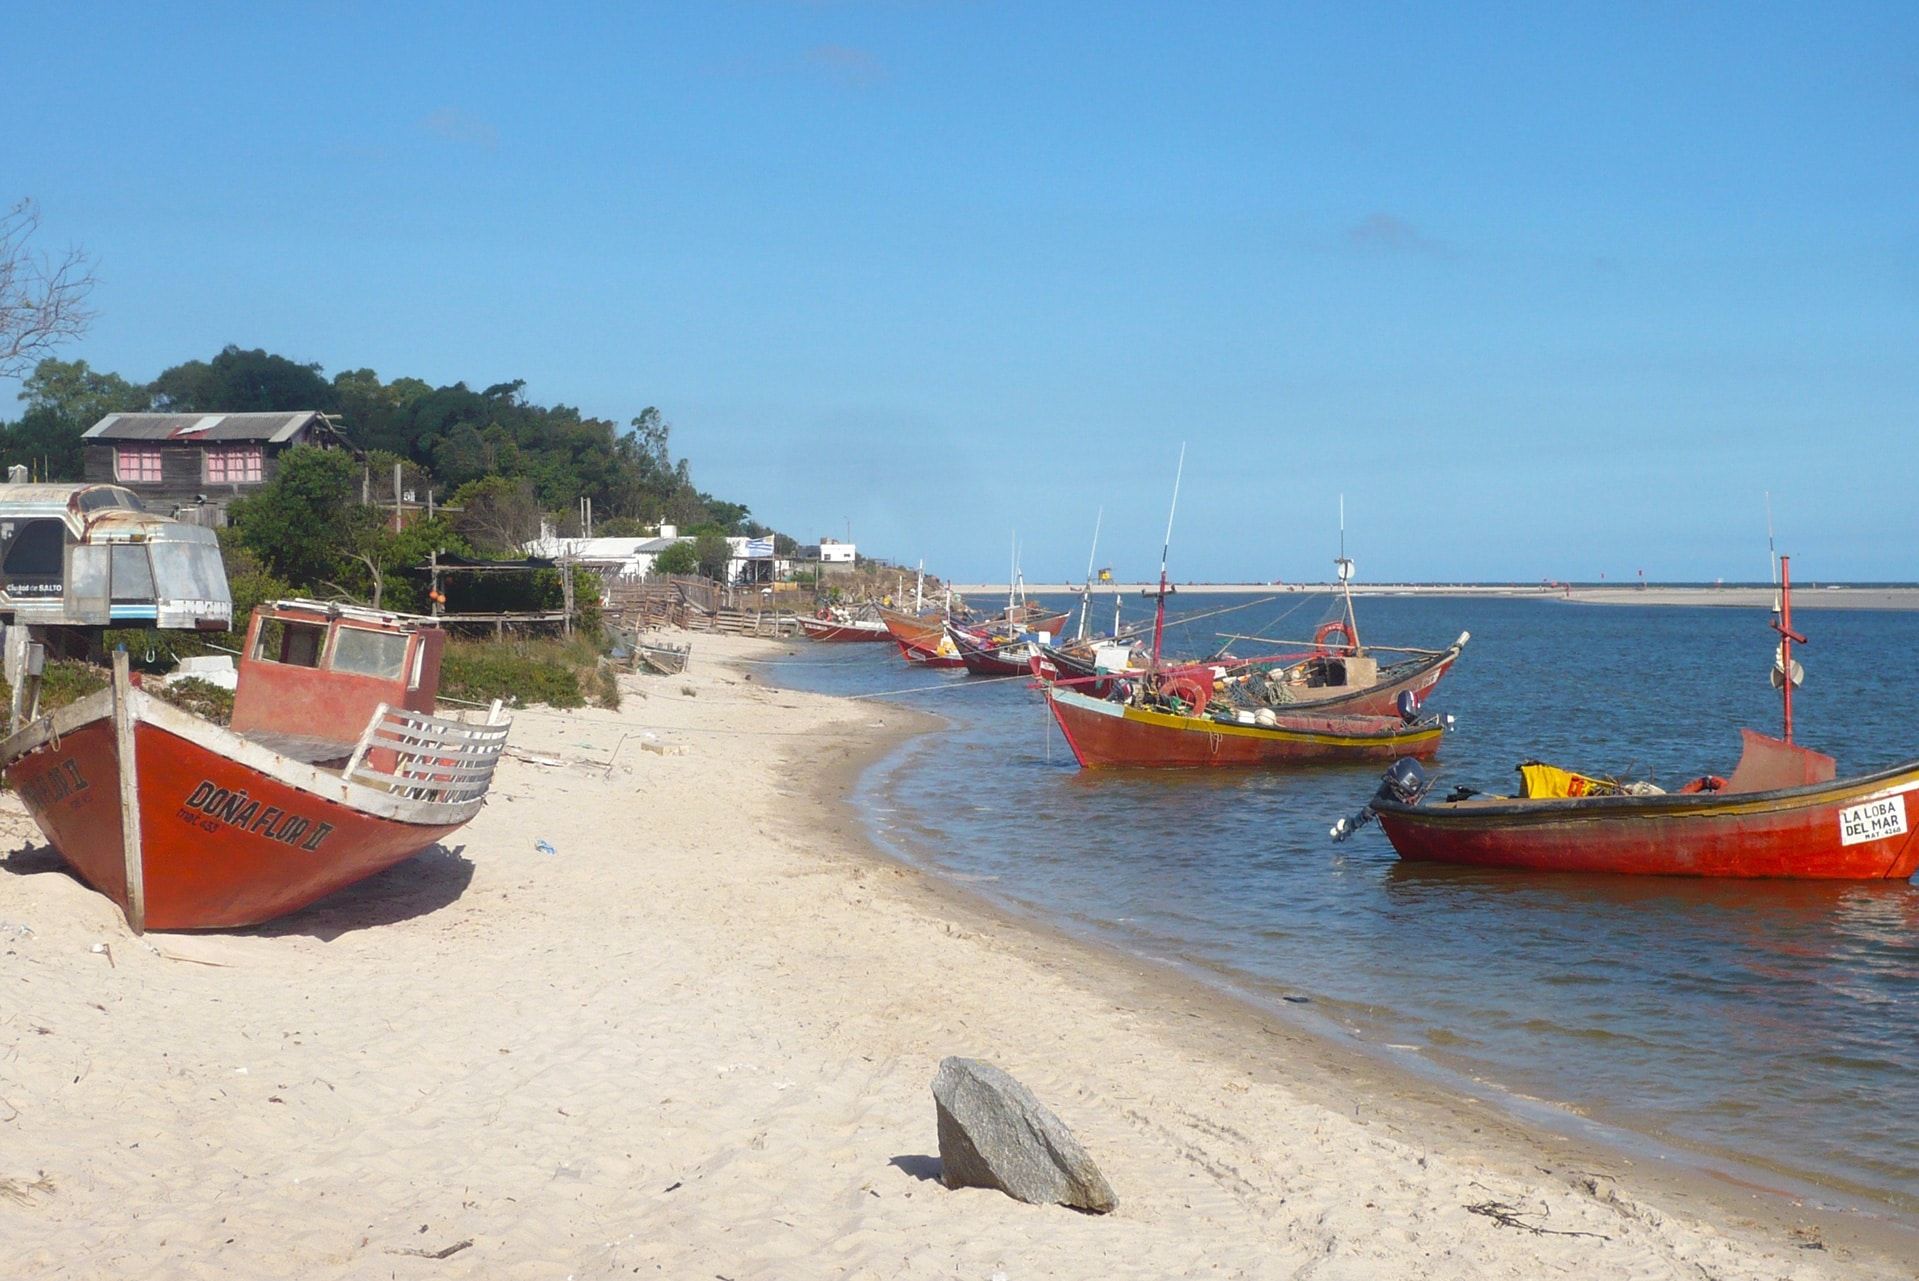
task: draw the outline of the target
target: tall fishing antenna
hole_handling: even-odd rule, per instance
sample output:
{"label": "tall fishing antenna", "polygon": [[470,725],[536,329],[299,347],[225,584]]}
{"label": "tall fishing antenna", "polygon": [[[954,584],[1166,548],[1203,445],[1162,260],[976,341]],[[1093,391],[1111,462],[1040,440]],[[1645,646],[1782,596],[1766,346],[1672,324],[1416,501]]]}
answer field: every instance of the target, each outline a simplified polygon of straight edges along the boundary
{"label": "tall fishing antenna", "polygon": [[1183,463],[1186,443],[1182,442],[1165,540],[1163,544],[1161,570],[1154,630],[1153,666],[1157,668],[1160,656],[1163,633],[1165,598],[1169,590],[1167,571],[1171,535],[1177,508],[1177,502],[1183,474]]}
{"label": "tall fishing antenna", "polygon": [[1768,490],[1765,495],[1768,541],[1769,562],[1771,573],[1771,582],[1775,589],[1775,597],[1773,605],[1773,613],[1778,614],[1782,610],[1779,595],[1780,575],[1779,560],[1775,549],[1773,520],[1770,505],[1770,494]]}
{"label": "tall fishing antenna", "polygon": [[1335,562],[1337,575],[1344,603],[1346,642],[1354,654],[1360,653],[1355,616],[1351,600],[1350,583],[1354,568],[1353,561],[1346,556],[1344,541],[1345,532],[1344,499],[1343,492],[1339,497],[1339,555]]}
{"label": "tall fishing antenna", "polygon": [[1078,635],[1078,639],[1085,640],[1088,631],[1091,589],[1093,581],[1094,567],[1097,557],[1097,543],[1103,519],[1103,504],[1096,515],[1096,526],[1087,568]]}

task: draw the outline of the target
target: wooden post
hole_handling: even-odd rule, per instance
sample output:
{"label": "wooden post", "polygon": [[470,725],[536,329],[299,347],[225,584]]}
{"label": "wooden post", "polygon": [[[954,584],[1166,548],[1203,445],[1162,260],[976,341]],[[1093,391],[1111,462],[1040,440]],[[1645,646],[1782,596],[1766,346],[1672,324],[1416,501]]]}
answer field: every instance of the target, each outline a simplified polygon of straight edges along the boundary
{"label": "wooden post", "polygon": [[26,626],[16,623],[4,626],[4,673],[11,691],[9,734],[18,732],[24,722],[25,700],[25,674],[29,633]]}
{"label": "wooden post", "polygon": [[136,936],[143,934],[145,926],[144,873],[141,839],[134,715],[132,710],[129,656],[122,647],[113,653],[112,696],[113,717],[118,765],[118,785],[126,884],[125,914],[129,927]]}

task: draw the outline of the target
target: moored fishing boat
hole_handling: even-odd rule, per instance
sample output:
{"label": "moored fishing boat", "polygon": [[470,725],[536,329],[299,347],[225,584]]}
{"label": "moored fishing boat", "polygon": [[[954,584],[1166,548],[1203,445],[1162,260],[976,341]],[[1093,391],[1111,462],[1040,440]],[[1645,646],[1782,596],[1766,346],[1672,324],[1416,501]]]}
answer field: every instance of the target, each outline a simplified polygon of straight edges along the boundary
{"label": "moored fishing boat", "polygon": [[802,617],[798,620],[802,630],[810,639],[828,642],[886,642],[892,638],[885,622],[877,618],[857,616],[842,610],[823,610],[819,617]]}
{"label": "moored fishing boat", "polygon": [[995,629],[966,629],[947,623],[945,629],[947,638],[957,651],[968,674],[983,676],[1018,676],[1031,674],[1030,656],[1036,635],[1023,632],[1007,632]]}
{"label": "moored fishing boat", "polygon": [[0,744],[0,766],[51,844],[84,881],[119,904],[134,931],[235,927],[271,920],[413,856],[473,818],[483,802],[509,728],[497,705],[482,724],[433,715],[444,633],[425,619],[311,602],[282,602],[256,610],[240,660],[232,726],[222,726],[169,705],[132,684],[125,652],[117,652],[110,687],[33,721]]}
{"label": "moored fishing boat", "polygon": [[959,650],[946,632],[946,624],[951,622],[968,630],[997,629],[1015,631],[1046,632],[1055,636],[1066,623],[1067,614],[1049,611],[1035,603],[1020,608],[1013,614],[982,621],[969,621],[970,615],[961,611],[920,614],[911,614],[882,607],[878,611],[905,660],[927,666],[957,668],[965,665]]}
{"label": "moored fishing boat", "polygon": [[1172,705],[1158,706],[1088,696],[1059,685],[1044,687],[1048,705],[1082,768],[1122,767],[1276,766],[1327,763],[1360,763],[1405,757],[1428,758],[1436,752],[1445,727],[1438,717],[1426,717],[1410,722],[1401,717],[1303,714],[1257,716],[1253,713],[1197,715]]}
{"label": "moored fishing boat", "polygon": [[1773,678],[1784,698],[1784,732],[1780,739],[1743,729],[1744,751],[1730,778],[1704,776],[1669,794],[1648,783],[1625,783],[1527,762],[1520,766],[1520,796],[1488,796],[1461,787],[1440,800],[1429,799],[1432,784],[1418,767],[1395,765],[1366,809],[1333,828],[1338,839],[1375,816],[1401,859],[1518,869],[1688,876],[1832,879],[1905,879],[1919,867],[1919,843],[1913,839],[1907,801],[1919,787],[1919,760],[1840,780],[1833,758],[1792,743],[1791,693],[1801,674],[1790,649],[1804,638],[1792,631],[1789,558],[1783,558],[1779,616],[1771,625],[1782,635]]}

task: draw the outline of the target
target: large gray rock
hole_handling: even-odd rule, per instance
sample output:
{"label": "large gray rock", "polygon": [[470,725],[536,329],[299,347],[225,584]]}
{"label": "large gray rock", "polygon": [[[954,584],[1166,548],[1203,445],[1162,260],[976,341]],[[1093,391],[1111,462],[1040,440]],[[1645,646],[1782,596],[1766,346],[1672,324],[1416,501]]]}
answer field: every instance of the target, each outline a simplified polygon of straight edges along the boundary
{"label": "large gray rock", "polygon": [[1025,1087],[1001,1069],[976,1060],[952,1056],[943,1060],[932,1087],[936,1105],[942,1182],[949,1188],[991,1187],[1030,1204],[1055,1203],[1094,1213],[1105,1213],[1117,1207],[1117,1197],[1070,1130]]}

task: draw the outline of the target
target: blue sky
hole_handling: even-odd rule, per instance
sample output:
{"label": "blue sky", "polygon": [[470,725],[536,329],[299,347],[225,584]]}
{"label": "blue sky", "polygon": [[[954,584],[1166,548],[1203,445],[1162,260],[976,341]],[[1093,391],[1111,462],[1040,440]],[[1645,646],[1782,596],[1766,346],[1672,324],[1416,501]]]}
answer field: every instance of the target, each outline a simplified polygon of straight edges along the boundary
{"label": "blue sky", "polygon": [[1326,578],[1342,492],[1360,576],[1377,581],[1763,577],[1766,491],[1797,572],[1812,579],[1919,580],[1919,8],[1909,5],[1286,6],[829,2],[573,6],[308,4],[34,5],[13,2],[0,64],[0,196],[41,201],[45,248],[79,244],[99,258],[101,320],[62,355],[141,379],[234,341],[324,365],[482,386],[524,377],[529,397],[625,422],[650,403],[663,409],[699,483],[801,538],[850,533],[866,549],[968,579],[1002,574],[1016,530],[1028,579],[1081,576],[1097,510],[1106,511],[1099,558],[1129,577],[1155,572],[1179,444],[1189,447],[1172,563],[1176,578]]}

